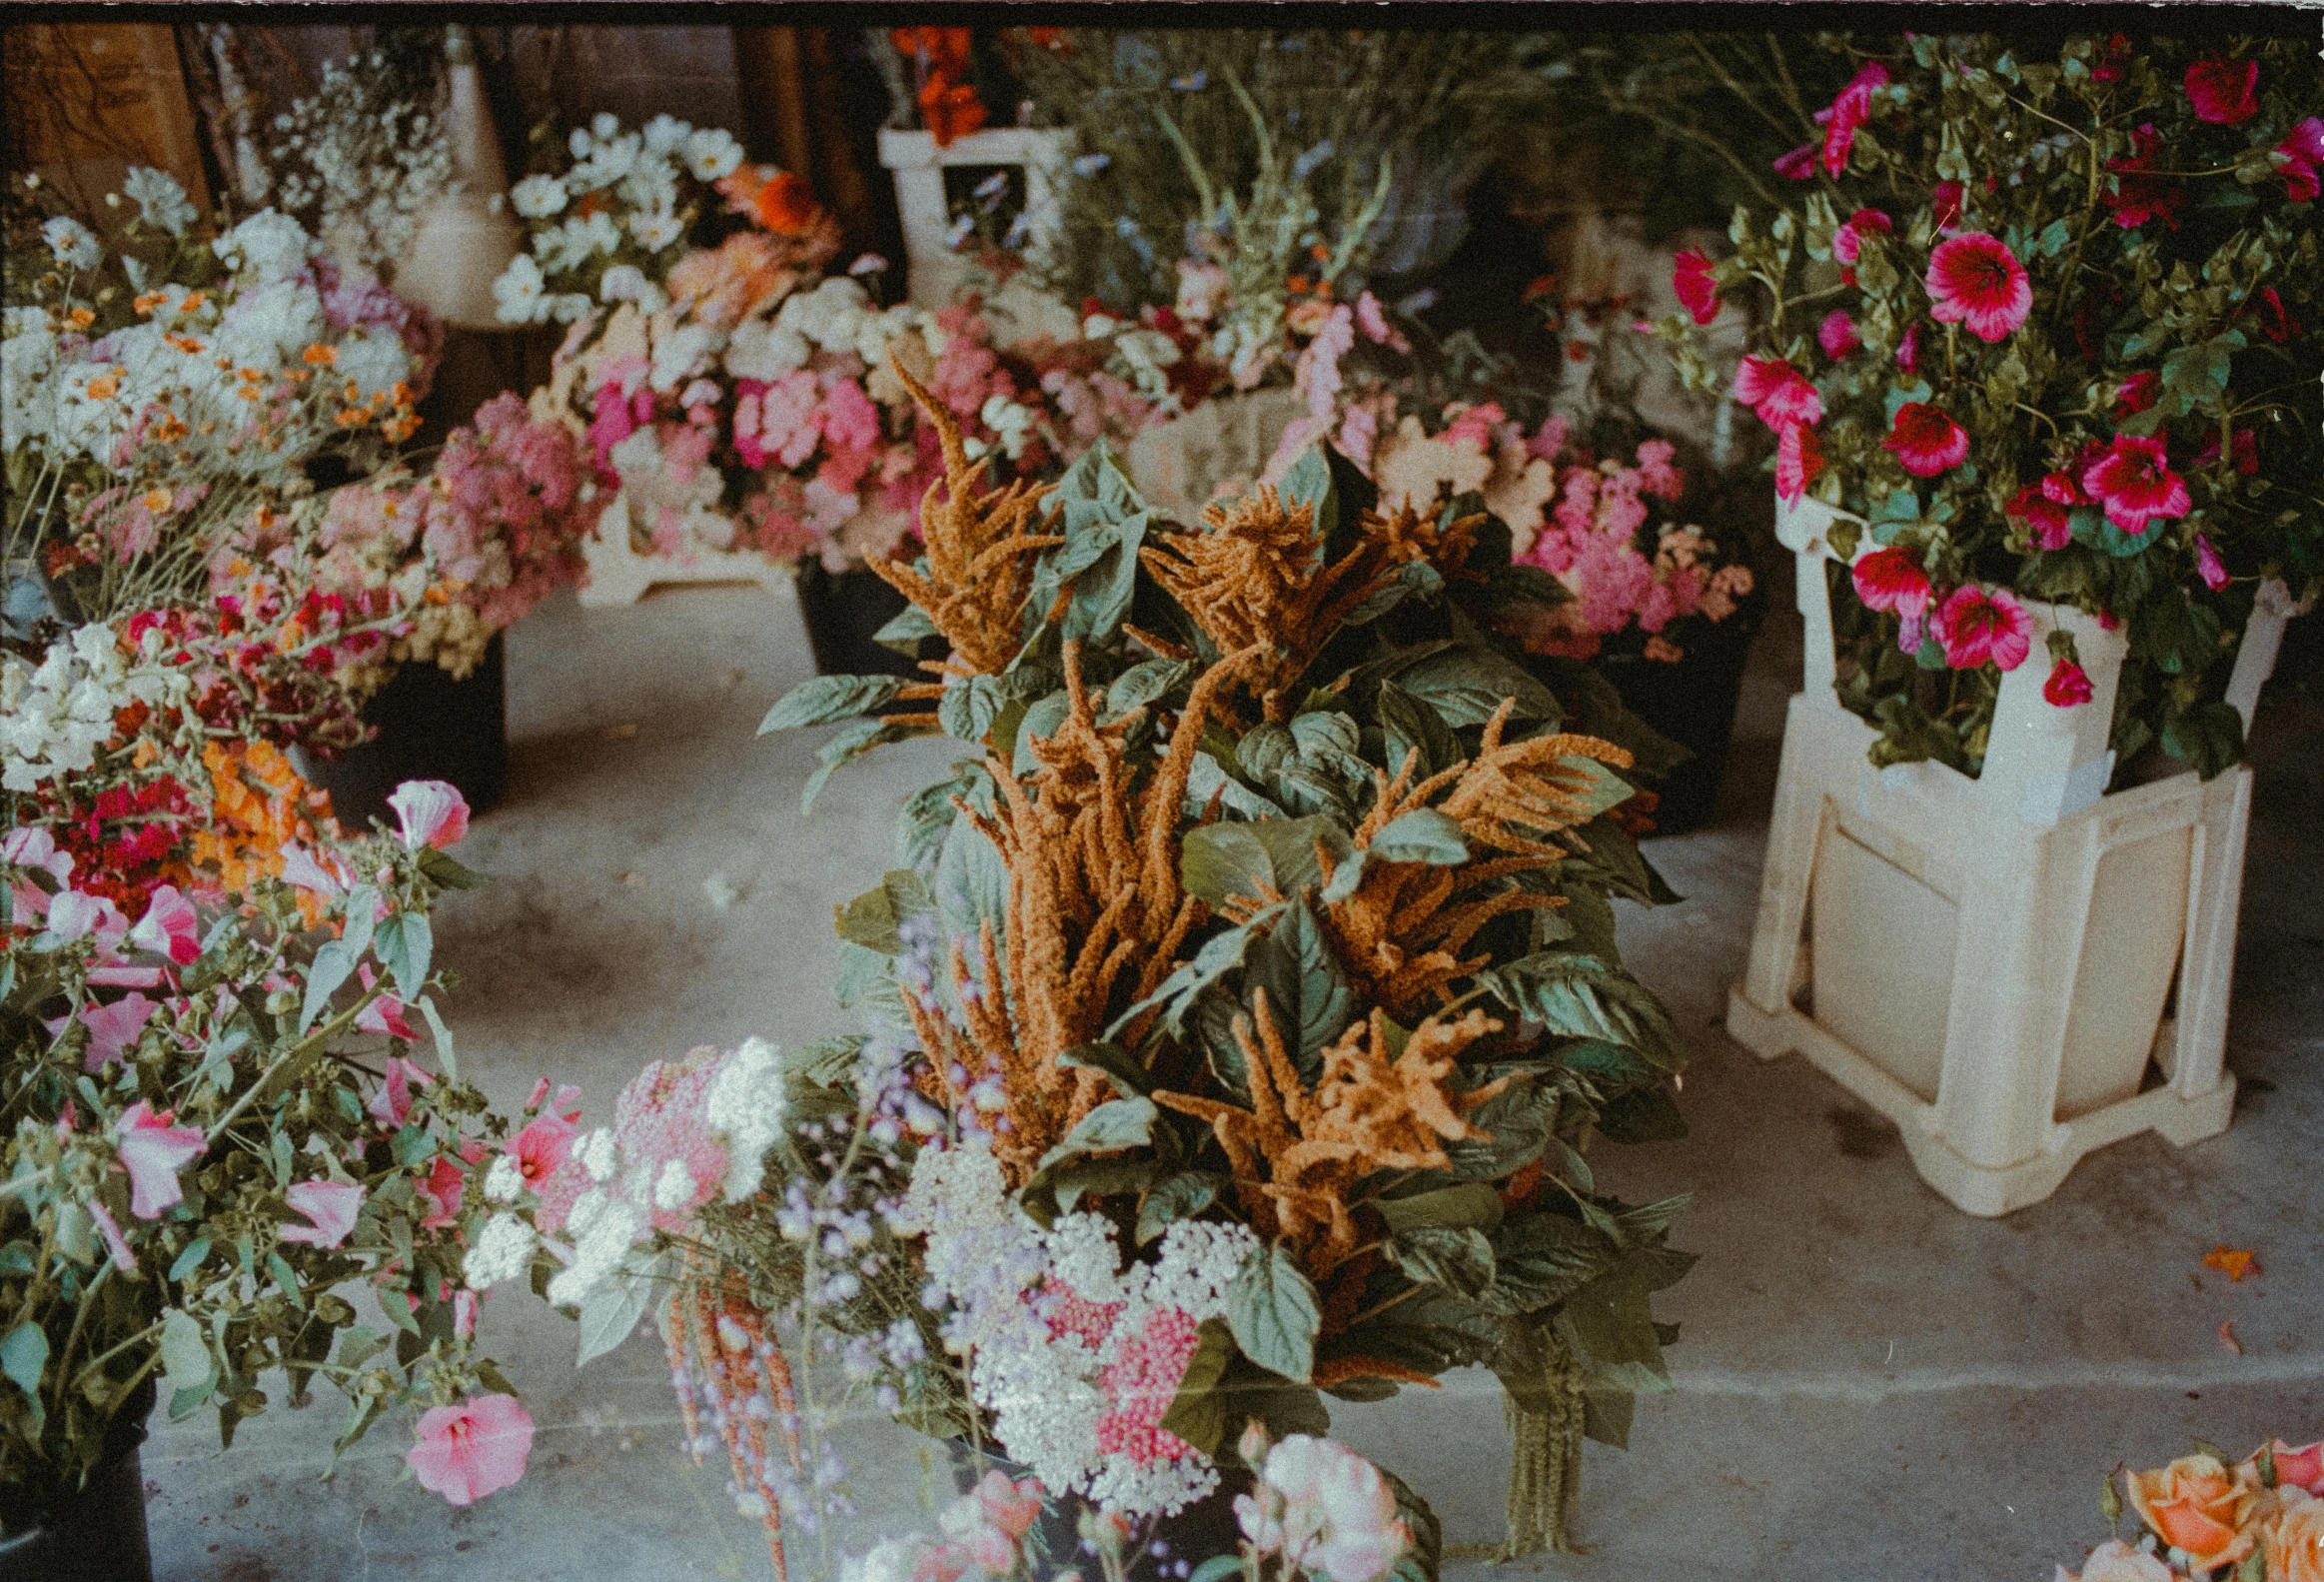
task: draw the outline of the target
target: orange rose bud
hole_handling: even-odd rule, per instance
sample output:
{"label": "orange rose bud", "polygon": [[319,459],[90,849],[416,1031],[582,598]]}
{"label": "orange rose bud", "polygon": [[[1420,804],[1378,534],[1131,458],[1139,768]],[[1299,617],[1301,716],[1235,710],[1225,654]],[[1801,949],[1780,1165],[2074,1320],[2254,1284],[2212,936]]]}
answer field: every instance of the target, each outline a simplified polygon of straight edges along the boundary
{"label": "orange rose bud", "polygon": [[2251,1552],[2257,1536],[2241,1530],[2260,1491],[2256,1471],[2246,1466],[2231,1471],[2210,1454],[2183,1456],[2159,1471],[2128,1473],[2126,1480],[2132,1504],[2137,1513],[2164,1542],[2184,1552],[2197,1570],[2209,1570],[2238,1562]]}

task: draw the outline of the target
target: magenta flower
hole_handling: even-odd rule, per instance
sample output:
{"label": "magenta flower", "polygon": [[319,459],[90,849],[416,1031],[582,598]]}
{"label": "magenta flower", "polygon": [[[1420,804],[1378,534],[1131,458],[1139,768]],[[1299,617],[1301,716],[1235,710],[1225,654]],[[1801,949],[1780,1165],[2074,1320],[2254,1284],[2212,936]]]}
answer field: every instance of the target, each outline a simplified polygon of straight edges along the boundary
{"label": "magenta flower", "polygon": [[1874,61],[1864,65],[1835,98],[1832,104],[1813,118],[1826,128],[1820,163],[1826,175],[1836,180],[1846,171],[1855,132],[1868,120],[1870,93],[1889,82],[1889,74],[1884,64]]}
{"label": "magenta flower", "polygon": [[417,1429],[417,1443],[404,1459],[422,1486],[445,1497],[451,1505],[464,1507],[493,1492],[515,1485],[523,1476],[534,1436],[534,1423],[515,1396],[492,1393],[456,1405],[434,1408],[423,1414]]}
{"label": "magenta flower", "polygon": [[1931,191],[1932,216],[1935,225],[1940,231],[1950,234],[1961,218],[1965,197],[1965,187],[1960,181],[1947,179],[1936,182]]}
{"label": "magenta flower", "polygon": [[2079,482],[2090,498],[2104,506],[2107,521],[2123,532],[2134,536],[2142,534],[2151,520],[2179,518],[2192,508],[2185,482],[2169,467],[2162,439],[2118,434],[2110,446],[2087,466]]}
{"label": "magenta flower", "polygon": [[1881,210],[1870,208],[1862,208],[1855,211],[1838,228],[1833,235],[1832,250],[1835,260],[1844,265],[1852,265],[1859,260],[1863,237],[1874,231],[1884,234],[1893,233],[1893,221]]}
{"label": "magenta flower", "polygon": [[121,999],[108,1004],[88,1004],[82,1010],[78,1018],[89,1028],[89,1043],[84,1062],[85,1071],[94,1073],[122,1057],[127,1048],[135,1042],[159,1005],[140,992],[134,990]]}
{"label": "magenta flower", "polygon": [[1977,669],[1989,663],[2006,673],[2023,662],[2030,651],[2031,618],[2016,598],[2004,589],[1988,591],[1965,585],[1949,595],[1935,613],[1932,625],[1949,667],[1960,670]]}
{"label": "magenta flower", "polygon": [[1784,427],[1779,436],[1775,464],[1775,481],[1778,498],[1786,504],[1796,503],[1822,472],[1824,464],[1815,430],[1805,424],[1792,424]]}
{"label": "magenta flower", "polygon": [[131,1212],[138,1217],[152,1219],[184,1198],[177,1173],[207,1147],[200,1128],[173,1125],[174,1111],[155,1114],[142,1098],[123,1113],[114,1130],[118,1157],[132,1180]]}
{"label": "magenta flower", "polygon": [[1820,324],[1818,330],[1818,342],[1826,356],[1835,361],[1843,359],[1862,347],[1851,319],[1844,310],[1832,310]]}
{"label": "magenta flower", "polygon": [[1739,367],[1734,390],[1735,398],[1751,409],[1769,429],[1779,433],[1786,425],[1820,423],[1824,413],[1816,388],[1788,362],[1781,359],[1745,356]]}
{"label": "magenta flower", "polygon": [[2116,404],[2124,414],[2134,414],[2151,408],[2160,394],[2160,378],[2154,371],[2141,371],[2116,386],[2115,397]]}
{"label": "magenta flower", "polygon": [[416,1186],[415,1203],[427,1210],[421,1222],[422,1230],[442,1228],[456,1223],[465,1193],[467,1173],[460,1161],[449,1154],[439,1154],[426,1179]]}
{"label": "magenta flower", "polygon": [[122,1273],[133,1275],[137,1272],[135,1256],[115,1219],[100,1201],[92,1198],[86,1204],[107,1246],[114,1264]]}
{"label": "magenta flower", "polygon": [[128,942],[138,948],[165,955],[179,966],[190,965],[201,957],[201,947],[198,935],[198,917],[194,907],[174,885],[164,884],[154,890],[145,915],[127,935]]}
{"label": "magenta flower", "polygon": [[1919,347],[1920,325],[1916,323],[1907,328],[1899,343],[1896,355],[1896,362],[1899,369],[1908,374],[1916,374],[1919,363]]}
{"label": "magenta flower", "polygon": [[355,1225],[365,1193],[361,1184],[311,1179],[293,1184],[285,1193],[287,1205],[313,1221],[309,1226],[284,1226],[278,1239],[286,1243],[303,1243],[325,1248],[338,1248]]}
{"label": "magenta flower", "polygon": [[424,845],[442,849],[460,841],[468,831],[470,810],[463,794],[453,786],[443,781],[406,781],[388,799],[388,804],[398,815],[401,824],[400,835],[408,850],[417,850]]}
{"label": "magenta flower", "polygon": [[401,1056],[390,1056],[386,1064],[385,1076],[381,1087],[365,1107],[387,1129],[401,1128],[409,1117],[413,1105],[411,1090],[414,1085],[426,1086],[433,1080],[426,1071]]}
{"label": "magenta flower", "polygon": [[2318,166],[2324,164],[2324,119],[2310,116],[2297,123],[2290,134],[2273,152],[2279,170],[2285,180],[2287,200],[2296,203],[2310,202],[2318,197],[2320,189]]}
{"label": "magenta flower", "polygon": [[1965,461],[1968,449],[1968,434],[1941,409],[1927,403],[1909,402],[1898,408],[1890,435],[1880,445],[1897,456],[1907,472],[1922,478],[1934,477]]}
{"label": "magenta flower", "polygon": [[1859,558],[1852,567],[1852,579],[1859,598],[1867,608],[1878,611],[1893,611],[1905,619],[1925,614],[1930,602],[1932,586],[1918,562],[1904,549],[1890,547],[1876,550]]}
{"label": "magenta flower", "polygon": [[2214,548],[2206,536],[2198,534],[2195,543],[2198,571],[2207,588],[2214,592],[2222,591],[2229,583],[2229,576]]}
{"label": "magenta flower", "polygon": [[1998,342],[2021,326],[2029,314],[2032,296],[2028,274],[2003,242],[1983,232],[1965,232],[1935,247],[1923,282],[1932,302],[1931,317],[1938,323],[1960,323],[1987,343]]}
{"label": "magenta flower", "polygon": [[2044,684],[2043,697],[2050,706],[2062,709],[2076,707],[2089,703],[2093,696],[2093,687],[2085,671],[2070,659],[2058,658]]}
{"label": "magenta flower", "polygon": [[2256,61],[2213,60],[2198,61],[2188,67],[2184,80],[2185,89],[2198,119],[2210,124],[2240,125],[2257,113],[2255,92],[2260,70]]}
{"label": "magenta flower", "polygon": [[1807,180],[1812,178],[1820,150],[1817,144],[1809,143],[1779,156],[1771,162],[1771,168],[1779,175],[1790,180]]}
{"label": "magenta flower", "polygon": [[1673,283],[1676,294],[1700,327],[1714,323],[1721,305],[1713,275],[1714,263],[1700,248],[1680,251],[1675,257]]}
{"label": "magenta flower", "polygon": [[2029,529],[2037,546],[2046,552],[2064,548],[2071,538],[2069,515],[2065,507],[2047,497],[2040,486],[2028,484],[2019,489],[2006,506],[2006,515],[2025,524]]}
{"label": "magenta flower", "polygon": [[[2247,477],[2255,475],[2259,469],[2256,432],[2246,428],[2237,428],[2233,430],[2230,454],[2233,468],[2239,475]],[[2213,431],[2193,461],[2197,468],[2207,468],[2218,464],[2222,454],[2217,433]]]}

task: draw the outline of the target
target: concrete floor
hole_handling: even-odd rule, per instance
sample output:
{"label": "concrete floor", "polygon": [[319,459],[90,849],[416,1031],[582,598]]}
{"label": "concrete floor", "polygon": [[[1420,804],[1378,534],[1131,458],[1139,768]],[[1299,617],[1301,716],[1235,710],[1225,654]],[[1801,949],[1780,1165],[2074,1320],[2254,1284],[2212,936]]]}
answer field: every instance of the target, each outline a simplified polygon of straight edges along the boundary
{"label": "concrete floor", "polygon": [[[2298,1440],[2324,1430],[2324,646],[2299,631],[2256,731],[2258,780],[2228,1059],[2246,1084],[2234,1128],[2184,1152],[2143,1136],[2087,1160],[2051,1200],[1996,1223],[1963,1217],[1917,1181],[1895,1131],[1796,1058],[1762,1065],[1721,1033],[1725,995],[1747,950],[1785,697],[1797,684],[1796,622],[1773,622],[1756,651],[1721,819],[1650,848],[1687,903],[1623,918],[1625,952],[1672,1004],[1696,1049],[1683,1100],[1695,1134],[1684,1142],[1608,1151],[1600,1172],[1634,1200],[1691,1188],[1701,1197],[1674,1237],[1703,1261],[1661,1304],[1686,1330],[1672,1357],[1678,1392],[1642,1402],[1629,1454],[1590,1447],[1579,1534],[1596,1552],[1512,1568],[1578,1579],[2033,1582],[2104,1535],[2097,1482],[2119,1460],[2158,1465],[2199,1433],[2239,1450],[2272,1429]],[[829,908],[889,863],[892,812],[949,761],[951,745],[918,742],[841,773],[808,822],[796,812],[813,743],[751,738],[764,708],[811,668],[794,610],[753,590],[666,591],[625,612],[554,605],[511,637],[512,791],[459,853],[497,882],[445,904],[439,957],[465,977],[448,1010],[467,1067],[512,1108],[542,1072],[582,1083],[595,1115],[643,1061],[757,1033],[794,1041],[841,1029]],[[541,1426],[528,1479],[464,1512],[400,1479],[406,1431],[388,1422],[321,1483],[337,1415],[329,1403],[248,1425],[223,1456],[208,1418],[160,1428],[144,1454],[157,1575],[172,1582],[387,1578],[588,1581],[765,1575],[761,1540],[723,1499],[723,1474],[684,1461],[658,1346],[643,1335],[577,1374],[572,1324],[514,1293],[488,1306],[484,1330]],[[1497,1539],[1507,1459],[1497,1385],[1475,1373],[1381,1407],[1335,1407],[1335,1432],[1396,1468],[1435,1503],[1451,1543]],[[850,1449],[863,1516],[839,1541],[847,1549],[925,1522],[925,1442],[890,1423],[863,1423]],[[2235,1286],[2200,1262],[2217,1243],[2256,1248],[2262,1273]]]}

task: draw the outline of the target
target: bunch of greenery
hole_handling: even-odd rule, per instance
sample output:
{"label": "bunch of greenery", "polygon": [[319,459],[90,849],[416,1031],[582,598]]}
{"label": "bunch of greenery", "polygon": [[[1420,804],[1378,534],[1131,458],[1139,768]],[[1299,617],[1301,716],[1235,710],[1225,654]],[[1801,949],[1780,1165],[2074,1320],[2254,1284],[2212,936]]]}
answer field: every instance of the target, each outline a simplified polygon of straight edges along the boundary
{"label": "bunch of greenery", "polygon": [[[1681,257],[1680,287],[1706,324],[1723,293],[1747,293],[1761,321],[1737,391],[1783,438],[1774,464],[1780,497],[1810,496],[1853,515],[1828,536],[1843,559],[1877,545],[1880,559],[1834,579],[1844,703],[1880,731],[1875,763],[1935,760],[1974,775],[1982,764],[2001,672],[2025,661],[2023,599],[2073,606],[2126,627],[2129,646],[2111,732],[2123,766],[2149,746],[2215,776],[2242,756],[2240,716],[2222,700],[2237,641],[2263,584],[2279,578],[2300,598],[2324,579],[2323,272],[2316,218],[2324,85],[2311,47],[2295,40],[2131,40],[2117,33],[2020,53],[1989,37],[1821,40],[1850,82],[1813,117],[1788,85],[1765,113],[1797,127],[1773,199],[1736,210],[1726,258]],[[2052,638],[2050,702],[2069,707],[2091,696],[2069,638]],[[1713,379],[1678,317],[1668,327],[1691,380]],[[1750,60],[1705,64],[1741,82]]]}
{"label": "bunch of greenery", "polygon": [[[1389,514],[1345,460],[1311,451],[1276,490],[1213,505],[1193,531],[1155,519],[1102,448],[1055,487],[986,492],[948,434],[948,498],[929,497],[918,563],[874,566],[914,601],[887,640],[947,639],[940,681],[820,677],[778,703],[764,730],[845,724],[822,748],[823,773],[885,742],[941,732],[974,755],[905,806],[897,869],[839,913],[850,962],[841,997],[875,1011],[873,1044],[909,1049],[901,1078],[940,1112],[910,1174],[980,1133],[1026,1227],[1095,1214],[1122,1260],[1151,1260],[1180,1222],[1248,1228],[1252,1250],[1186,1365],[1161,1429],[1229,1468],[1246,1419],[1277,1435],[1325,1430],[1325,1396],[1373,1401],[1469,1362],[1497,1369],[1519,1428],[1509,1553],[1563,1543],[1583,1434],[1622,1444],[1636,1391],[1669,1387],[1650,1299],[1693,1262],[1664,1239],[1684,1199],[1628,1206],[1597,1177],[1589,1144],[1683,1135],[1672,1093],[1686,1050],[1661,1001],[1622,966],[1611,899],[1673,899],[1623,828],[1641,759],[1668,751],[1578,665],[1535,672],[1493,628],[1564,593],[1547,575],[1510,563],[1508,532],[1471,498]],[[993,1438],[967,1357],[967,1387],[916,1413],[936,1431]],[[740,1237],[717,1253],[749,1264]]]}

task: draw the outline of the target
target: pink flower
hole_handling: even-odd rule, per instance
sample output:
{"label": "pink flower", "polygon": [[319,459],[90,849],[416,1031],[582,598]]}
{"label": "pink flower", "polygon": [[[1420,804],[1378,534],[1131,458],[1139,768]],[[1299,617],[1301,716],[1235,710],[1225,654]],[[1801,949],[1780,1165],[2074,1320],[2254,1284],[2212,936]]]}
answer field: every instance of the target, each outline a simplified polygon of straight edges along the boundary
{"label": "pink flower", "polygon": [[1791,180],[1809,180],[1813,175],[1819,150],[1818,144],[1810,143],[1783,154],[1771,162],[1772,168],[1777,174]]}
{"label": "pink flower", "polygon": [[2298,322],[2284,306],[2280,293],[2274,287],[2266,287],[2254,294],[2261,330],[2270,342],[2279,345],[2284,344],[2300,331]]}
{"label": "pink flower", "polygon": [[2206,587],[2215,593],[2225,589],[2230,581],[2228,573],[2207,536],[2198,534],[2195,543],[2196,557],[2199,574]]}
{"label": "pink flower", "polygon": [[1111,1404],[1095,1421],[1096,1443],[1103,1455],[1122,1457],[1139,1466],[1185,1458],[1194,1448],[1159,1425],[1174,1399],[1198,1344],[1198,1325],[1184,1310],[1172,1307],[1154,1310],[1139,1333],[1127,1336],[1117,1348],[1117,1359],[1101,1372],[1099,1384]]}
{"label": "pink flower", "polygon": [[1814,118],[1826,128],[1820,163],[1826,175],[1836,180],[1846,171],[1855,132],[1868,120],[1870,95],[1874,90],[1889,83],[1889,73],[1884,65],[1875,61],[1864,65],[1835,98],[1832,104]]}
{"label": "pink flower", "polygon": [[[2230,454],[2235,472],[2246,477],[2255,475],[2259,468],[2255,430],[2238,428],[2233,430]],[[2220,462],[2221,451],[2217,433],[2213,430],[2204,447],[2195,455],[2194,466],[2205,469]]]}
{"label": "pink flower", "polygon": [[1412,344],[1386,317],[1382,304],[1368,289],[1360,295],[1355,307],[1355,323],[1368,340],[1375,344],[1384,345],[1399,353],[1410,353]]}
{"label": "pink flower", "polygon": [[2089,703],[2094,695],[2092,685],[2085,671],[2076,663],[2062,657],[2056,660],[2043,688],[2043,698],[2049,705],[2060,709],[2076,707]]}
{"label": "pink flower", "polygon": [[83,1066],[87,1072],[94,1073],[122,1057],[126,1049],[136,1041],[159,1005],[140,992],[134,990],[112,1004],[86,1004],[78,1017],[89,1028],[89,1044]]}
{"label": "pink flower", "polygon": [[479,1292],[464,1286],[455,1291],[452,1301],[454,1316],[454,1339],[465,1342],[474,1340],[479,1306]]}
{"label": "pink flower", "polygon": [[1932,595],[1929,580],[1917,561],[1905,550],[1889,546],[1862,556],[1853,564],[1852,577],[1860,601],[1871,610],[1896,612],[1901,617],[1918,616],[1926,612]]}
{"label": "pink flower", "polygon": [[1987,343],[1998,342],[2025,323],[2033,299],[2028,274],[2003,242],[1983,232],[1965,232],[1937,245],[1931,256],[1924,283],[1932,302],[1931,317],[1938,323],[1960,323]]}
{"label": "pink flower", "polygon": [[2036,544],[2041,550],[2052,551],[2064,548],[2071,538],[2069,515],[2065,507],[2047,497],[2039,485],[2025,485],[2013,496],[2006,508],[2007,515],[2026,524],[2031,530]]}
{"label": "pink flower", "polygon": [[[393,993],[383,992],[368,1003],[359,1015],[355,1025],[361,1030],[382,1034],[410,1043],[417,1042],[417,1035],[404,1015],[405,1002]],[[405,1061],[391,1057],[390,1068],[393,1081],[395,1067],[401,1065],[423,1084],[428,1080],[425,1072]],[[369,962],[359,966],[361,982],[366,990],[373,988],[376,978]],[[400,1125],[403,1117],[399,1115],[394,1123]],[[403,1108],[410,1108],[407,1098]]]}
{"label": "pink flower", "polygon": [[1962,182],[1947,179],[1936,182],[1931,191],[1932,218],[1938,230],[1950,234],[1962,215],[1965,193]]}
{"label": "pink flower", "polygon": [[1721,306],[1717,288],[1713,277],[1714,265],[1710,257],[1699,248],[1680,251],[1675,257],[1673,284],[1676,293],[1698,326],[1708,326],[1717,318]]}
{"label": "pink flower", "polygon": [[428,1210],[421,1222],[421,1229],[437,1229],[455,1223],[464,1197],[467,1172],[455,1157],[440,1154],[436,1159],[427,1178],[416,1187],[416,1200]]}
{"label": "pink flower", "polygon": [[1832,250],[1835,260],[1843,265],[1853,265],[1859,260],[1863,237],[1872,232],[1892,234],[1893,223],[1889,216],[1877,209],[1861,208],[1852,213],[1835,231],[1832,242]]}
{"label": "pink flower", "polygon": [[285,1193],[287,1205],[313,1221],[310,1226],[284,1226],[278,1238],[285,1243],[303,1243],[325,1248],[338,1248],[355,1225],[365,1193],[361,1184],[311,1179],[293,1184]]}
{"label": "pink flower", "polygon": [[521,1174],[529,1186],[536,1190],[565,1163],[571,1149],[575,1128],[573,1121],[557,1115],[543,1115],[528,1125],[510,1141],[507,1151],[516,1161]]}
{"label": "pink flower", "polygon": [[2260,70],[2257,61],[2233,61],[2216,59],[2193,62],[2185,72],[2184,87],[2198,119],[2209,124],[2238,125],[2250,119],[2257,111],[2255,92]]}
{"label": "pink flower", "polygon": [[1881,442],[1882,448],[1895,454],[1908,473],[1921,478],[1935,477],[1967,459],[1968,435],[1940,407],[1912,401],[1898,408],[1890,435]]}
{"label": "pink flower", "polygon": [[1900,341],[1896,354],[1896,362],[1899,369],[1909,375],[1917,372],[1919,361],[1919,345],[1920,325],[1916,323],[1908,327]]}
{"label": "pink flower", "polygon": [[122,1273],[133,1275],[137,1272],[135,1256],[115,1219],[100,1201],[90,1198],[86,1205],[108,1247],[113,1263]]}
{"label": "pink flower", "polygon": [[2192,507],[2184,481],[2169,468],[2162,439],[2118,434],[2110,446],[2085,468],[2080,481],[2082,489],[2105,508],[2106,519],[2122,532],[2135,536],[2143,533],[2151,520],[2180,518]]}
{"label": "pink flower", "polygon": [[470,811],[462,791],[448,783],[440,781],[406,781],[388,799],[388,805],[399,815],[401,837],[408,850],[418,850],[424,845],[441,849],[459,842],[468,832]]}
{"label": "pink flower", "polygon": [[417,1443],[404,1459],[422,1486],[445,1497],[451,1505],[464,1507],[493,1492],[515,1485],[523,1476],[534,1436],[534,1422],[515,1396],[491,1393],[456,1405],[434,1408],[423,1414],[417,1429]]}
{"label": "pink flower", "polygon": [[285,844],[282,878],[295,886],[328,895],[335,894],[347,888],[353,876],[343,871],[335,872],[326,862],[344,869],[337,857],[327,855],[321,860],[305,846],[295,841]]}
{"label": "pink flower", "polygon": [[142,949],[166,955],[179,966],[190,965],[201,957],[201,947],[198,937],[198,917],[194,907],[174,885],[164,884],[154,890],[144,917],[127,935],[128,942]]}
{"label": "pink flower", "polygon": [[1820,398],[1813,385],[1786,360],[1745,356],[1739,367],[1734,392],[1736,399],[1752,408],[1766,427],[1779,433],[1785,425],[1820,422],[1824,414]]}
{"label": "pink flower", "polygon": [[1835,361],[1843,359],[1860,348],[1861,343],[1850,318],[1844,310],[1834,310],[1825,317],[1818,329],[1818,342],[1826,356]]}
{"label": "pink flower", "polygon": [[1989,663],[2006,673],[2023,662],[2030,650],[2031,618],[2015,597],[2005,590],[1985,591],[1970,585],[1956,589],[1935,612],[1932,625],[1949,667],[1960,670],[1977,669]]}
{"label": "pink flower", "polygon": [[110,898],[68,888],[50,900],[47,912],[47,929],[61,940],[70,941],[93,935],[102,949],[110,952],[128,928],[127,920]]}
{"label": "pink flower", "polygon": [[2320,188],[2318,165],[2324,165],[2324,119],[2310,116],[2297,123],[2290,134],[2273,152],[2286,186],[2287,200],[2296,203],[2310,202],[2318,197]]}
{"label": "pink flower", "polygon": [[1793,424],[1785,427],[1779,434],[1775,465],[1775,480],[1778,497],[1785,504],[1796,504],[1823,471],[1824,464],[1815,430],[1804,424]]}
{"label": "pink flower", "polygon": [[2141,371],[2118,385],[2115,392],[2115,402],[2124,414],[2133,414],[2147,410],[2154,405],[2160,390],[2159,376],[2154,371]]}
{"label": "pink flower", "polygon": [[1260,1488],[1233,1501],[1242,1534],[1262,1553],[1284,1555],[1287,1569],[1322,1572],[1336,1582],[1373,1582],[1394,1567],[1412,1545],[1409,1528],[1397,1515],[1396,1497],[1378,1468],[1351,1449],[1332,1440],[1294,1434],[1272,1446],[1261,1469]]}
{"label": "pink flower", "polygon": [[412,1110],[411,1089],[413,1085],[427,1085],[433,1080],[426,1071],[401,1056],[390,1056],[387,1062],[384,1081],[367,1106],[367,1110],[384,1128],[395,1129],[404,1125]]}
{"label": "pink flower", "polygon": [[[2303,1447],[2295,1447],[2280,1439],[2273,1439],[2268,1448],[2272,1450],[2279,1487],[2288,1485],[2300,1488],[2313,1495],[2324,1497],[2324,1441],[2309,1444]],[[2258,1460],[2256,1451],[2251,1460]]]}
{"label": "pink flower", "polygon": [[142,1098],[123,1113],[115,1128],[116,1148],[132,1183],[131,1212],[138,1217],[152,1219],[183,1199],[178,1172],[208,1146],[200,1128],[173,1125],[174,1112],[154,1113]]}

